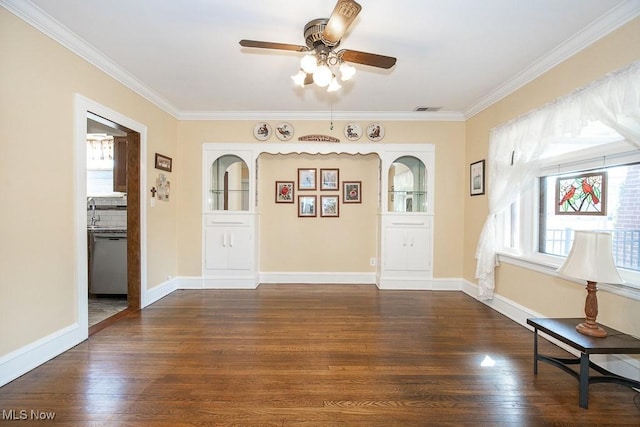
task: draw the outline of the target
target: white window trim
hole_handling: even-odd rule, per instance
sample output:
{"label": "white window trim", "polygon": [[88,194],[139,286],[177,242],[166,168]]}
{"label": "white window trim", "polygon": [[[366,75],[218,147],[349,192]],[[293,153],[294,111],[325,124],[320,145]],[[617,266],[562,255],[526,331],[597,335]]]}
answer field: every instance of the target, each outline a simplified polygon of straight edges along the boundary
{"label": "white window trim", "polygon": [[[539,179],[531,186],[532,190],[520,195],[520,211],[521,219],[519,223],[521,240],[517,248],[504,247],[504,239],[499,235],[497,241],[500,246],[497,252],[499,262],[524,268],[555,277],[559,277],[584,285],[581,280],[574,280],[559,275],[556,271],[565,258],[537,252],[538,224],[536,218],[538,210]],[[593,167],[613,166],[627,163],[640,162],[640,150],[629,151],[629,144],[625,142],[619,142],[600,147],[593,147],[587,152],[577,152],[545,160],[538,176],[543,176],[556,173],[563,173]],[[620,285],[599,283],[597,289],[636,300],[640,300],[640,272],[623,269],[618,269],[626,283]],[[499,234],[504,228],[505,214],[500,214],[498,228]]]}

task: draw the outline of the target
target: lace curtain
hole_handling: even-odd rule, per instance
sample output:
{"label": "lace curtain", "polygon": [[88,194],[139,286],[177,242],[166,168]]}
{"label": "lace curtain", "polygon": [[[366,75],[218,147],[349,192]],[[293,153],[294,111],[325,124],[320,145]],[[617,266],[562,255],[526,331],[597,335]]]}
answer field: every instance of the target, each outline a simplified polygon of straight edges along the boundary
{"label": "lace curtain", "polygon": [[114,140],[112,136],[104,135],[87,135],[87,157],[88,161],[105,161],[103,160],[111,161],[113,160],[114,146]]}
{"label": "lace curtain", "polygon": [[498,263],[497,257],[496,224],[497,214],[509,207],[517,198],[524,186],[532,183],[540,166],[541,157],[554,141],[558,141],[561,137],[576,136],[591,122],[598,121],[611,128],[640,149],[640,60],[623,69],[615,72],[545,106],[493,129],[490,134],[488,158],[488,191],[489,213],[479,238],[476,254],[479,298],[485,300],[492,299],[494,290],[494,271]]}

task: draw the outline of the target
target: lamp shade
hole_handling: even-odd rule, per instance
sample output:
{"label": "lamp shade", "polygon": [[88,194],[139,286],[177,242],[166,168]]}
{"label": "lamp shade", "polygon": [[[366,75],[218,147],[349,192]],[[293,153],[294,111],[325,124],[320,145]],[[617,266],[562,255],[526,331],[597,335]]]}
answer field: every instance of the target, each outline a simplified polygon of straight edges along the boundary
{"label": "lamp shade", "polygon": [[625,283],[616,268],[612,253],[612,239],[611,234],[607,232],[585,231],[575,231],[573,245],[565,261],[557,270],[562,275],[593,282],[616,284]]}

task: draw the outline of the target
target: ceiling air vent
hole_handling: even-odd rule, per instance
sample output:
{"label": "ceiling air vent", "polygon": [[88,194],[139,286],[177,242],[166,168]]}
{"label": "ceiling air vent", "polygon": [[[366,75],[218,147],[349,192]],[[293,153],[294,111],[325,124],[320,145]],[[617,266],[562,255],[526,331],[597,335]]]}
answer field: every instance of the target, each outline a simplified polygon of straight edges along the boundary
{"label": "ceiling air vent", "polygon": [[442,107],[435,107],[419,106],[414,109],[414,111],[419,112],[435,112],[440,111]]}

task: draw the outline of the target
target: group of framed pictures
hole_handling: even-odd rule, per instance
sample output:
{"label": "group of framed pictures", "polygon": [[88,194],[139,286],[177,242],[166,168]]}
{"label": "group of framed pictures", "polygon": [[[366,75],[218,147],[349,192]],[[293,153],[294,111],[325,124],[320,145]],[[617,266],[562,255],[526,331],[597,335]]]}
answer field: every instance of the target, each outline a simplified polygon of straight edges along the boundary
{"label": "group of framed pictures", "polygon": [[[339,169],[321,169],[311,168],[298,168],[297,191],[314,191],[318,190],[323,191],[340,191]],[[297,195],[299,217],[316,217],[319,208],[321,217],[339,217],[340,194],[323,195],[312,194]],[[342,204],[361,203],[361,181],[342,181]],[[294,181],[276,181],[276,203],[295,203],[295,190],[296,190]],[[318,197],[320,202],[318,207]]]}

